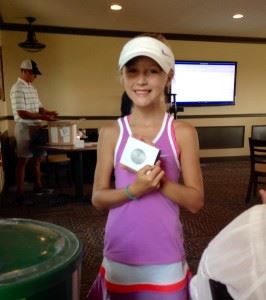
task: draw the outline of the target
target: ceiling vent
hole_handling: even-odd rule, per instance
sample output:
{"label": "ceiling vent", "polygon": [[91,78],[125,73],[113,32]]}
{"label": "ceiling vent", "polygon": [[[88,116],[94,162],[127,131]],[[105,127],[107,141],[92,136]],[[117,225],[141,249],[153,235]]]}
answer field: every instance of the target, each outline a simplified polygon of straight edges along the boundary
{"label": "ceiling vent", "polygon": [[35,19],[34,17],[26,17],[27,21],[29,22],[27,35],[27,39],[23,42],[19,43],[18,46],[27,51],[32,52],[37,52],[45,48],[46,46],[38,41],[35,34],[32,23],[36,20]]}

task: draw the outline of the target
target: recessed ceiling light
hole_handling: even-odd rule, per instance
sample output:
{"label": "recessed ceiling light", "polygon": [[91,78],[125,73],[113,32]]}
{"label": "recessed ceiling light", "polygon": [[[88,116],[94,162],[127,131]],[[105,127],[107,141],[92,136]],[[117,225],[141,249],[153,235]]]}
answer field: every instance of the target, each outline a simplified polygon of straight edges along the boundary
{"label": "recessed ceiling light", "polygon": [[236,19],[240,19],[244,17],[244,15],[242,14],[237,14],[233,15],[233,18]]}
{"label": "recessed ceiling light", "polygon": [[117,11],[122,10],[122,6],[121,5],[116,3],[117,4],[112,4],[110,7],[111,10]]}

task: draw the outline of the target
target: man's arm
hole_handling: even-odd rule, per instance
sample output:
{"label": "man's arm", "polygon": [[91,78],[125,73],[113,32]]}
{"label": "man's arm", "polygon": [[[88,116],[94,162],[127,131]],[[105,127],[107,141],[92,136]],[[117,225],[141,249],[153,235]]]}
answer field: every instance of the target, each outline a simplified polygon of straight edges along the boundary
{"label": "man's arm", "polygon": [[57,113],[56,115],[52,114],[47,114],[43,112],[40,112],[40,109],[38,113],[35,113],[23,110],[18,110],[17,112],[19,116],[23,119],[37,120],[54,121],[56,120]]}
{"label": "man's arm", "polygon": [[40,107],[39,109],[39,113],[41,114],[45,114],[47,115],[54,116],[55,118],[59,115],[58,114],[56,111],[52,111],[48,110],[43,107]]}

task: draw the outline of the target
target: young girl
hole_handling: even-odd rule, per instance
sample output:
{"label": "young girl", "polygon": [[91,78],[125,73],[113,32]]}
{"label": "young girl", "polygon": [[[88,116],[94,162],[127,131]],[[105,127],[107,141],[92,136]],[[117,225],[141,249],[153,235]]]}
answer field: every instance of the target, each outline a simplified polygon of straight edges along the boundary
{"label": "young girl", "polygon": [[[198,153],[198,140],[196,130],[189,124],[175,120],[165,110],[165,90],[169,85],[173,75],[174,65],[174,56],[171,50],[163,41],[151,36],[139,36],[126,43],[121,52],[119,60],[119,66],[123,86],[129,97],[133,101],[133,105],[131,114],[120,119],[116,122],[101,129],[98,143],[97,162],[92,200],[94,206],[99,209],[109,209],[109,213],[105,231],[104,250],[104,258],[99,274],[88,295],[87,299],[94,300],[98,299],[157,300],[188,300],[188,284],[189,272],[184,253],[182,228],[179,217],[179,207],[182,206],[195,214],[203,205],[203,186]],[[160,160],[154,165],[146,165],[136,173],[120,164],[120,159],[129,135],[160,148]],[[115,187],[112,186],[111,180],[113,168],[115,176]],[[184,184],[179,183],[181,169]]]}

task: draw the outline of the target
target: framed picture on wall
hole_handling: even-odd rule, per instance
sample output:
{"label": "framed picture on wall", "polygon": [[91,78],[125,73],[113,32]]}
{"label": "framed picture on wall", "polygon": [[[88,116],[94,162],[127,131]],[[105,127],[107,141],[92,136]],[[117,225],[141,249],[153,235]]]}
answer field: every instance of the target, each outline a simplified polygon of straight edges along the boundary
{"label": "framed picture on wall", "polygon": [[2,47],[0,47],[0,100],[5,101],[4,85],[3,67],[2,54]]}

